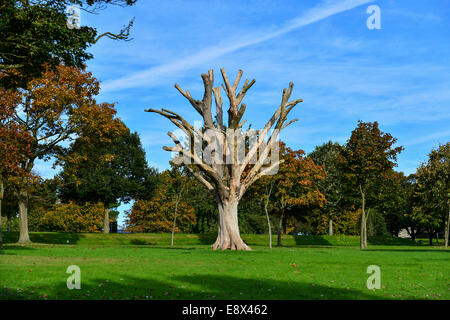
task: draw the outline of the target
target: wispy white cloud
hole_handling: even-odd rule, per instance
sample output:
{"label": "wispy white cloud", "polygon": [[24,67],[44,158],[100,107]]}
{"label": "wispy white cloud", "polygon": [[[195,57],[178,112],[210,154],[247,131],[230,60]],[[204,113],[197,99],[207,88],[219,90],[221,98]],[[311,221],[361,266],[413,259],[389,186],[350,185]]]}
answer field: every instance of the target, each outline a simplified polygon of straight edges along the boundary
{"label": "wispy white cloud", "polygon": [[214,59],[234,51],[275,38],[302,27],[306,26],[342,12],[347,11],[356,7],[374,1],[372,0],[342,0],[340,1],[326,1],[319,5],[306,11],[301,15],[288,21],[277,28],[271,30],[267,30],[251,33],[237,39],[232,39],[226,43],[221,44],[207,48],[196,54],[175,61],[150,68],[116,80],[106,81],[103,85],[104,92],[121,90],[136,87],[147,87],[161,81],[161,78],[167,77],[178,72],[190,69],[200,64]]}
{"label": "wispy white cloud", "polygon": [[444,130],[427,135],[419,137],[415,137],[404,144],[408,147],[409,147],[429,142],[444,143],[450,141],[450,130]]}

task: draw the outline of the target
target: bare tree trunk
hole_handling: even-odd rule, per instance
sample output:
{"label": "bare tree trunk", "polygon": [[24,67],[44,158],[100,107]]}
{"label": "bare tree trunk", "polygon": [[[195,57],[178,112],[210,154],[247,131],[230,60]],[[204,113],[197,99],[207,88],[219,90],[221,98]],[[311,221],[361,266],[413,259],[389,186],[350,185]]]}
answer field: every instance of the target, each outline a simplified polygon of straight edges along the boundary
{"label": "bare tree trunk", "polygon": [[2,222],[2,202],[4,195],[4,186],[3,181],[0,181],[0,245],[1,247],[3,243],[2,236],[2,231],[3,227]]}
{"label": "bare tree trunk", "polygon": [[447,251],[448,248],[449,233],[450,223],[450,209],[449,207],[448,217],[445,226],[445,233],[444,246]]}
{"label": "bare tree trunk", "polygon": [[173,225],[171,235],[171,245],[173,248],[174,244],[174,236],[176,225],[177,209],[177,204],[176,202],[176,206],[174,214]]}
{"label": "bare tree trunk", "polygon": [[104,217],[104,233],[110,233],[110,228],[109,215],[110,209],[106,207],[105,206]]}
{"label": "bare tree trunk", "polygon": [[[364,233],[364,248],[367,248],[368,245],[367,244],[368,231],[367,222],[369,220],[370,212],[371,212],[369,207],[367,210],[367,214],[365,218]],[[373,233],[373,230],[372,231]]]}
{"label": "bare tree trunk", "polygon": [[282,210],[280,215],[280,219],[278,229],[277,242],[277,246],[279,246],[279,248],[282,244],[282,240],[281,238],[282,234],[282,230],[284,214],[284,210]]}
{"label": "bare tree trunk", "polygon": [[26,243],[31,242],[29,237],[28,226],[28,216],[27,218],[28,210],[28,196],[27,191],[20,190],[22,191],[19,191],[18,203],[19,209],[19,225],[20,233],[18,243]]}
{"label": "bare tree trunk", "polygon": [[10,233],[11,233],[11,226],[12,222],[11,215],[8,215],[7,218],[7,225],[8,225],[7,229],[8,227],[7,232]]}
{"label": "bare tree trunk", "polygon": [[360,189],[362,200],[362,207],[361,218],[360,237],[360,249],[365,249],[366,247],[365,236],[366,238],[366,225],[365,206],[365,194],[362,190],[362,188],[360,184]]}
{"label": "bare tree trunk", "polygon": [[264,208],[267,220],[268,225],[269,241],[269,247],[271,250],[272,246],[272,231],[270,219],[268,211],[268,206],[272,190],[273,186],[273,180],[271,180],[270,183],[270,187],[266,195],[268,195],[264,204]]}
{"label": "bare tree trunk", "polygon": [[238,225],[237,211],[238,207],[238,200],[229,201],[219,204],[219,227],[218,236],[215,242],[212,247],[214,250],[218,249],[245,250],[251,250],[251,248],[247,246],[241,238]]}
{"label": "bare tree trunk", "polygon": [[174,244],[174,236],[176,225],[177,211],[178,205],[180,201],[182,195],[183,189],[184,191],[184,186],[183,186],[180,191],[179,194],[177,194],[175,205],[175,209],[174,216],[173,225],[171,237],[171,245],[173,248]]}
{"label": "bare tree trunk", "polygon": [[268,225],[269,241],[269,247],[271,250],[272,246],[272,233],[270,220],[267,207],[267,203],[264,207],[266,215]]}
{"label": "bare tree trunk", "polygon": [[429,245],[432,246],[433,246],[433,232],[431,231],[428,232],[429,240]]}
{"label": "bare tree trunk", "polygon": [[333,234],[333,221],[330,217],[329,222],[329,236],[332,236]]}

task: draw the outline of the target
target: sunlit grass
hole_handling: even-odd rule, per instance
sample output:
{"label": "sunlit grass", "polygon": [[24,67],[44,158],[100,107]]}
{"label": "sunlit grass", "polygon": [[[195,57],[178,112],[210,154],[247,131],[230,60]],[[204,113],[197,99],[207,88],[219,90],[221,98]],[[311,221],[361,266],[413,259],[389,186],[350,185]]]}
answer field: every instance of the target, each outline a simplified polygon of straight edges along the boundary
{"label": "sunlit grass", "polygon": [[[387,246],[369,245],[369,250],[361,251],[356,245],[336,246],[322,245],[295,246],[290,244],[286,247],[269,249],[265,246],[254,243],[251,252],[212,251],[208,244],[188,244],[193,239],[177,234],[178,246],[171,248],[164,243],[167,235],[151,235],[156,245],[129,244],[129,235],[95,235],[99,237],[122,239],[124,243],[99,244],[92,240],[77,244],[34,244],[22,246],[7,243],[0,251],[0,299],[200,299],[450,299],[450,255],[440,247],[410,246]],[[66,286],[67,275],[66,270],[69,265],[78,265],[81,269],[81,290],[68,290]],[[381,290],[368,290],[365,282],[369,276],[366,272],[368,265],[378,265],[381,269]]]}

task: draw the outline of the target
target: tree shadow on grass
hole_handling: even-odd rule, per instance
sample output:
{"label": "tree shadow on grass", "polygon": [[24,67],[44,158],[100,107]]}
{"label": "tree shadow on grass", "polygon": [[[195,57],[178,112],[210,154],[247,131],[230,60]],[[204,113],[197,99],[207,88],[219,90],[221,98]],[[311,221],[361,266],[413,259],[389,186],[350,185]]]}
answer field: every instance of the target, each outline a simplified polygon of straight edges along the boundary
{"label": "tree shadow on grass", "polygon": [[291,235],[291,236],[295,242],[296,245],[315,245],[328,246],[332,246],[333,244],[324,237],[319,235],[309,236]]}
{"label": "tree shadow on grass", "polygon": [[28,246],[18,245],[8,245],[6,246],[0,246],[0,255],[18,255],[17,253],[11,252],[12,250],[16,251],[18,250],[23,251],[32,250],[36,250],[33,248]]}
{"label": "tree shadow on grass", "polygon": [[198,234],[198,240],[199,244],[204,245],[212,245],[215,241],[217,237],[217,234]]}
{"label": "tree shadow on grass", "polygon": [[130,242],[130,244],[135,245],[154,245],[158,244],[156,242],[152,242],[144,239],[131,239]]}
{"label": "tree shadow on grass", "polygon": [[67,276],[62,269],[60,280],[57,282],[53,281],[47,285],[41,283],[38,288],[20,288],[3,286],[0,290],[0,299],[40,299],[63,300],[107,300],[111,299],[175,300],[297,300],[330,299],[361,300],[384,299],[383,297],[356,289],[331,287],[304,282],[298,280],[284,281],[269,279],[252,279],[227,275],[216,275],[208,274],[178,275],[170,277],[167,281],[151,278],[147,275],[140,277],[131,276],[120,274],[109,274],[107,279],[90,279],[82,277],[80,290],[67,290],[66,282]]}
{"label": "tree shadow on grass", "polygon": [[[40,232],[38,233],[30,232],[30,238],[31,242],[35,243],[54,244],[77,244],[80,239],[86,237],[81,233],[75,233],[53,232]],[[12,232],[10,233],[3,233],[3,237],[4,243],[17,243],[19,236],[19,232]]]}
{"label": "tree shadow on grass", "polygon": [[427,248],[421,249],[409,249],[381,248],[371,249],[370,247],[364,250],[365,251],[384,252],[406,252],[404,253],[413,252],[421,252],[432,253],[430,252],[437,253],[450,253],[450,251],[448,250],[438,249],[440,248],[432,249]]}

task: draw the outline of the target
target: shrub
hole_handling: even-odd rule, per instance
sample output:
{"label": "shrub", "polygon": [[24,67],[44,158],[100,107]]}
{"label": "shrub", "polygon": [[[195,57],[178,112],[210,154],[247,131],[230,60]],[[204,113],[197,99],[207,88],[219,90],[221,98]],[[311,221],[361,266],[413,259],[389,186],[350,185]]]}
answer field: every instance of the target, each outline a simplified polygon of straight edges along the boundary
{"label": "shrub", "polygon": [[93,204],[87,203],[84,205],[78,205],[72,202],[65,204],[57,204],[52,210],[48,210],[43,213],[39,227],[40,231],[51,231],[74,232],[100,232],[103,226],[104,211],[104,207],[102,203]]}

